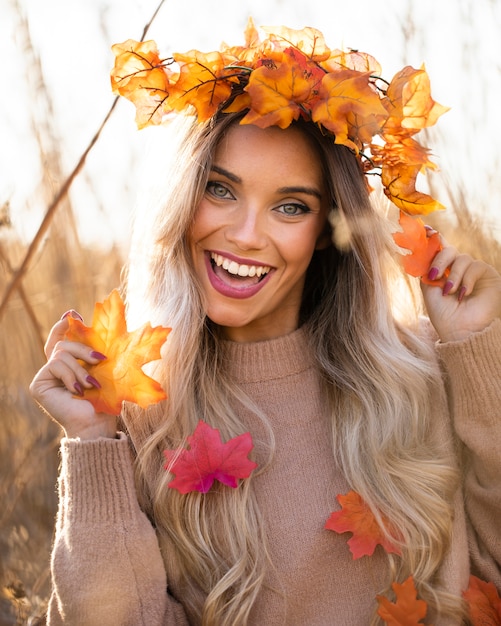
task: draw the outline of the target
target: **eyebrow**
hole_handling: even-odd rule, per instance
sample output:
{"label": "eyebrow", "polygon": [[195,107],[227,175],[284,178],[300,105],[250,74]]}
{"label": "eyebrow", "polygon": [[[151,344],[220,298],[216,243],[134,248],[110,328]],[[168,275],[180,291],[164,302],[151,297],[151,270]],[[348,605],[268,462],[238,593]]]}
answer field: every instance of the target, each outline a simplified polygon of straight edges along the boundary
{"label": "eyebrow", "polygon": [[[288,194],[301,193],[315,197],[320,200],[322,200],[322,195],[318,189],[314,187],[304,186],[285,186],[287,187],[282,187],[277,190],[279,194]],[[238,183],[242,182],[241,178],[225,169],[216,165],[212,165],[210,170],[224,176],[233,182]]]}

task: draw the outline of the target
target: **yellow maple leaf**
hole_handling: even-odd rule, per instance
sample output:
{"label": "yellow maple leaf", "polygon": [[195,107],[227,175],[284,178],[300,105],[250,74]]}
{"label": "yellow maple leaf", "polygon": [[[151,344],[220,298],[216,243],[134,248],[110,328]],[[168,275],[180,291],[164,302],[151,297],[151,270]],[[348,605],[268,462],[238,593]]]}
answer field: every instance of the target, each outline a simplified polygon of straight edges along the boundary
{"label": "yellow maple leaf", "polygon": [[384,136],[406,134],[413,134],[424,128],[434,125],[442,114],[450,109],[433,100],[430,91],[430,79],[423,65],[419,70],[407,65],[394,76],[388,87],[384,103],[389,115],[383,131]]}
{"label": "yellow maple leaf", "polygon": [[292,46],[303,53],[309,59],[317,63],[328,59],[330,54],[330,50],[327,46],[323,34],[318,30],[311,27],[306,27],[298,30],[283,26],[279,27],[271,27],[263,26],[262,30],[268,34],[269,39],[274,45],[278,49],[284,50]]}
{"label": "yellow maple leaf", "polygon": [[443,210],[445,207],[438,201],[428,194],[421,192],[416,189],[416,179],[421,170],[421,166],[417,165],[409,165],[399,164],[395,166],[386,166],[383,162],[382,173],[382,182],[384,186],[384,193],[398,208],[410,215],[426,215],[437,210]]}
{"label": "yellow maple leaf", "polygon": [[171,71],[160,58],[156,45],[154,41],[139,42],[129,39],[123,43],[113,45],[112,50],[115,55],[115,63],[111,75],[111,83],[113,92],[130,100],[136,106],[136,123],[139,130],[149,125],[161,123],[164,112],[162,106],[169,94],[171,86],[177,79],[177,74]]}
{"label": "yellow maple leaf", "polygon": [[141,368],[146,364],[161,357],[160,350],[171,329],[160,326],[152,327],[148,322],[134,332],[128,332],[125,319],[125,306],[117,290],[113,290],[103,302],[95,305],[92,326],[86,326],[79,320],[69,317],[69,328],[66,334],[68,340],[81,342],[108,357],[95,365],[83,364],[89,372],[99,383],[101,388],[85,389],[82,398],[91,402],[97,412],[119,415],[123,401],[133,402],[144,408],[166,398],[166,394],[159,383],[144,373]]}

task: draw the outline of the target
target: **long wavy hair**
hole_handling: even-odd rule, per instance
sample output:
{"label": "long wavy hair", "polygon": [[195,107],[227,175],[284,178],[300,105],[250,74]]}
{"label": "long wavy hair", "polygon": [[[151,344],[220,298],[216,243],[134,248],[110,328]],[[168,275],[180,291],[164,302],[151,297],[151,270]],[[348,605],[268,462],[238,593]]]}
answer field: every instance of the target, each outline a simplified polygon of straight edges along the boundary
{"label": "long wavy hair", "polygon": [[[451,454],[445,452],[430,435],[431,410],[429,388],[440,376],[429,343],[416,335],[416,302],[408,293],[396,322],[394,295],[399,274],[386,216],[373,206],[357,159],[346,147],[337,145],[310,122],[298,122],[320,154],[331,202],[332,245],[314,254],[307,276],[300,316],[318,366],[331,416],[333,453],[352,488],[357,491],[387,528],[397,528],[402,557],[389,554],[386,593],[392,580],[403,580],[412,574],[421,597],[427,601],[433,617],[461,615],[461,602],[442,588],[437,573],[451,542],[452,503],[458,477]],[[164,175],[163,195],[139,215],[126,278],[128,313],[135,324],[147,321],[172,327],[163,361],[154,375],[162,377],[169,400],[145,411],[129,408],[136,436],[138,489],[142,506],[161,533],[168,534],[174,553],[169,555],[169,568],[174,568],[183,588],[183,602],[190,617],[206,626],[244,626],[263,586],[270,561],[261,516],[254,493],[252,476],[235,489],[215,488],[208,494],[193,492],[184,496],[166,486],[172,476],[163,470],[162,450],[182,445],[201,418],[219,429],[225,439],[247,430],[234,408],[241,403],[253,410],[266,426],[267,440],[254,442],[262,457],[273,458],[273,426],[226,374],[219,330],[205,315],[202,296],[194,276],[186,235],[203,195],[216,146],[227,129],[241,117],[226,114],[200,125],[189,117],[178,119],[176,140],[168,136],[174,157]],[[382,623],[374,614],[373,624]]]}

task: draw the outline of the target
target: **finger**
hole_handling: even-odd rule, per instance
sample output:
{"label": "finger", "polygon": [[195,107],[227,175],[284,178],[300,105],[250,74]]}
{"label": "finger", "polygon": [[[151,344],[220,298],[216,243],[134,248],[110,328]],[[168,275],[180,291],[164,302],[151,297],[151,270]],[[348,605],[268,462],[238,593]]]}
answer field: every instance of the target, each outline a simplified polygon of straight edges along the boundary
{"label": "finger", "polygon": [[[443,295],[454,294],[464,285],[464,280],[465,274],[470,266],[476,262],[468,255],[459,253],[449,267],[449,273],[446,281],[443,287]],[[462,298],[465,294],[463,292]]]}
{"label": "finger", "polygon": [[436,235],[438,231],[433,228],[432,226],[425,224],[424,228],[425,228],[426,233],[426,237],[429,238],[433,236],[435,233]]}
{"label": "finger", "polygon": [[428,277],[430,280],[434,280],[442,278],[449,267],[455,260],[458,256],[458,253],[457,249],[449,245],[445,245],[435,256],[432,261],[428,273]]}
{"label": "finger", "polygon": [[52,327],[44,347],[47,358],[49,358],[57,342],[63,339],[69,327],[68,320],[69,317],[83,321],[82,316],[77,311],[70,309],[64,313],[59,321]]}
{"label": "finger", "polygon": [[[472,294],[477,284],[488,274],[490,267],[483,262],[478,260],[471,260],[465,267],[462,276],[457,278],[458,282],[455,284],[453,293],[458,291],[458,298],[461,302],[463,298]],[[456,268],[454,268],[454,273],[455,275]]]}
{"label": "finger", "polygon": [[76,359],[79,359],[91,365],[94,365],[101,361],[105,360],[106,356],[96,351],[91,347],[79,342],[62,339],[55,344],[52,350],[52,355],[56,351],[66,352]]}
{"label": "finger", "polygon": [[67,311],[61,316],[61,320],[63,320],[67,318],[67,317],[71,317],[80,321],[83,322],[83,318],[76,310],[72,309],[71,309]]}
{"label": "finger", "polygon": [[71,394],[82,396],[84,391],[84,386],[77,378],[75,371],[62,359],[53,359],[46,364],[38,373],[33,382],[32,386],[35,398],[40,399],[46,392],[56,388],[66,389]]}
{"label": "finger", "polygon": [[[56,348],[49,362],[49,370],[56,378],[60,378],[58,372],[65,372],[64,385],[71,391],[75,391],[81,396],[84,388],[101,388],[99,381],[87,372],[84,366],[78,361],[76,357],[67,350]],[[74,352],[78,353],[80,349],[89,350],[81,344],[75,344],[70,347],[74,348]],[[70,380],[70,371],[73,375],[73,380]],[[62,341],[58,346],[64,345]],[[70,341],[65,343],[71,344]]]}

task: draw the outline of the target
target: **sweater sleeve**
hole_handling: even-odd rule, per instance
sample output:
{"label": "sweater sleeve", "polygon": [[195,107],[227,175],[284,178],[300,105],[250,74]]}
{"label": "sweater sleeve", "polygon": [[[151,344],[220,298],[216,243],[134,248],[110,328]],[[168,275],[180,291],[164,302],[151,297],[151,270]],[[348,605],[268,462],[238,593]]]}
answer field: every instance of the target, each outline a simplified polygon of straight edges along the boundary
{"label": "sweater sleeve", "polygon": [[106,624],[138,626],[175,626],[188,624],[183,608],[168,594],[165,570],[154,529],[139,507],[134,484],[132,459],[127,437],[121,434],[119,439],[102,439],[86,442],[73,439],[63,439],[61,445],[61,468],[59,480],[59,508],[51,562],[53,588],[48,613],[48,626],[66,624],[85,626],[102,626]]}
{"label": "sweater sleeve", "polygon": [[456,432],[464,447],[464,498],[469,532],[471,572],[484,580],[492,582],[501,590],[501,320],[495,320],[488,328],[462,341],[438,344],[438,353],[446,371],[449,400]]}

